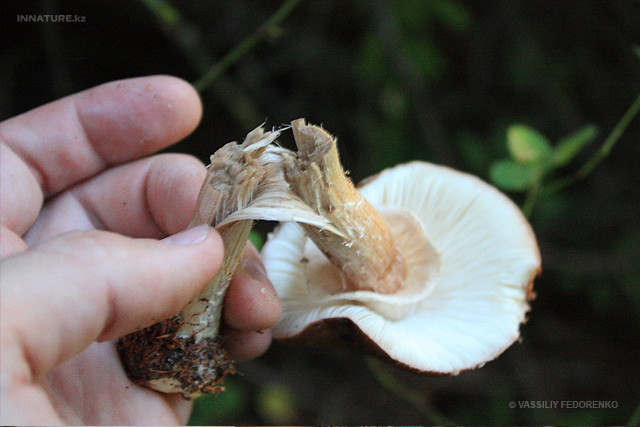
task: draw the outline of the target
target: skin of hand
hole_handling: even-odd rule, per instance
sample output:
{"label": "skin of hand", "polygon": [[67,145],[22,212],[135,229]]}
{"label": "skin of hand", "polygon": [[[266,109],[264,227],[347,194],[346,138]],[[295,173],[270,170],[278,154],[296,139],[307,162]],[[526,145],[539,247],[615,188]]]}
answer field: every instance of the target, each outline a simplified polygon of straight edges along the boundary
{"label": "skin of hand", "polygon": [[[72,95],[0,123],[0,285],[1,295],[0,420],[2,424],[126,424],[185,424],[192,404],[178,395],[166,395],[132,384],[123,372],[113,340],[175,314],[208,283],[222,263],[222,239],[212,227],[201,226],[185,231],[194,210],[196,198],[206,171],[204,165],[193,157],[180,154],[152,154],[186,137],[199,123],[203,109],[196,91],[187,83],[174,77],[154,76],[112,82]],[[277,321],[281,308],[255,249],[250,244],[228,290],[223,316],[227,350],[236,361],[248,360],[265,352],[271,341],[270,329]]]}

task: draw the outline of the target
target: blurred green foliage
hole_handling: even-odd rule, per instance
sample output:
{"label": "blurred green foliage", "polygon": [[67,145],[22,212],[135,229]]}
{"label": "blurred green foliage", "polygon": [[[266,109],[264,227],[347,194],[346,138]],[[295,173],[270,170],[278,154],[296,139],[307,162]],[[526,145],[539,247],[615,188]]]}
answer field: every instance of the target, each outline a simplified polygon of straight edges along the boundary
{"label": "blurred green foliage", "polygon": [[[316,425],[383,424],[422,425],[436,422],[438,414],[460,424],[636,424],[640,399],[640,190],[640,123],[631,119],[619,126],[640,90],[640,4],[636,1],[569,0],[562,2],[518,0],[303,0],[273,27],[263,27],[286,2],[281,0],[96,2],[46,1],[38,2],[3,2],[0,17],[0,118],[9,117],[62,96],[114,79],[157,73],[173,74],[194,82],[223,63],[213,83],[203,86],[204,117],[198,131],[172,149],[190,153],[207,163],[209,155],[227,141],[237,140],[264,120],[269,128],[302,116],[337,135],[343,161],[355,182],[396,163],[417,159],[440,163],[472,173],[503,188],[529,215],[541,247],[543,274],[534,284],[538,295],[523,331],[523,341],[481,369],[451,377],[426,378],[386,366],[383,377],[357,355],[326,350],[291,348],[276,343],[263,358],[238,366],[242,374],[228,378],[226,393],[197,400],[190,423],[250,425],[281,423]],[[510,409],[509,401],[593,400],[618,402],[616,409]],[[60,25],[19,24],[9,19],[17,14],[43,13],[43,9],[86,16],[86,24]],[[259,224],[251,240],[260,245],[272,224]],[[254,40],[241,55],[222,61],[247,40]],[[417,401],[428,403],[429,414],[415,409]]]}
{"label": "blurred green foliage", "polygon": [[538,196],[543,190],[543,179],[555,170],[568,164],[581,150],[585,145],[594,140],[597,135],[597,131],[594,125],[588,125],[576,132],[561,139],[554,148],[546,137],[536,130],[521,124],[514,124],[507,129],[506,144],[511,158],[498,160],[493,163],[490,172],[491,181],[500,188],[509,191],[522,191],[529,190],[528,197],[523,206],[523,211],[526,216],[530,216]]}
{"label": "blurred green foliage", "polygon": [[225,380],[225,391],[215,395],[204,396],[196,400],[192,412],[189,422],[190,425],[210,425],[214,420],[217,425],[231,425],[246,411],[250,403],[250,398],[245,388],[237,381],[237,377],[231,376]]}

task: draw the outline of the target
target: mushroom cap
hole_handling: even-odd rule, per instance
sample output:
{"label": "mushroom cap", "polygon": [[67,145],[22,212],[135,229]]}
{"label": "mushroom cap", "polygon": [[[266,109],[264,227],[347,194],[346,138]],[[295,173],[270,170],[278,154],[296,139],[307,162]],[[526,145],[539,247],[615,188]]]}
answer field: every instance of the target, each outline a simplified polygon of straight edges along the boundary
{"label": "mushroom cap", "polygon": [[424,289],[405,295],[376,293],[369,291],[335,293],[326,291],[339,285],[319,286],[313,284],[319,281],[340,282],[340,273],[295,223],[283,223],[273,233],[263,248],[262,257],[269,276],[282,302],[283,313],[273,332],[275,339],[316,344],[330,343],[355,347],[416,371],[440,374],[454,374],[480,366],[496,357],[518,339],[520,326],[529,308],[528,301],[533,298],[532,281],[540,271],[540,254],[532,229],[517,206],[506,195],[474,176],[425,162],[410,162],[387,170],[367,180],[359,189],[364,198],[380,211],[391,210],[411,215],[419,222],[427,238],[440,256],[439,275],[429,274]]}

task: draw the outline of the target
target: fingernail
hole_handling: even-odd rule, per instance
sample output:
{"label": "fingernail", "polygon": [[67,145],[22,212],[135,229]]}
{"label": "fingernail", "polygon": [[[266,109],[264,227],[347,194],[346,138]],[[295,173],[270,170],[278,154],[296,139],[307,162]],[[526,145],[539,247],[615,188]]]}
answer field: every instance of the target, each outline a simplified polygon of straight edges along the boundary
{"label": "fingernail", "polygon": [[208,234],[210,227],[205,224],[191,228],[187,229],[171,236],[164,238],[162,241],[166,243],[179,245],[183,245],[196,244],[204,241]]}
{"label": "fingernail", "polygon": [[263,264],[259,261],[250,256],[245,256],[243,260],[242,266],[245,273],[254,279],[258,281],[269,281]]}

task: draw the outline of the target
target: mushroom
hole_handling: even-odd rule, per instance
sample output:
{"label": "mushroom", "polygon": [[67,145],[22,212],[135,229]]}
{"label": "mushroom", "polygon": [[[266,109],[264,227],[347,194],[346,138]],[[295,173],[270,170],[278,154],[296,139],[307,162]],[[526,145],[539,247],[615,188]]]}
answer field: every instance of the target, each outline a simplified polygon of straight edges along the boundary
{"label": "mushroom", "polygon": [[301,118],[292,123],[299,156],[284,163],[285,176],[295,194],[340,232],[308,224],[282,223],[269,237],[261,253],[269,277],[275,287],[282,304],[282,317],[272,332],[275,338],[285,342],[356,348],[415,371],[439,374],[454,374],[478,367],[495,358],[519,338],[519,328],[529,308],[528,301],[533,298],[532,282],[540,271],[540,254],[532,229],[517,206],[495,188],[473,176],[444,167],[417,161],[391,168],[369,179],[356,189],[342,171],[334,138],[321,128],[307,125]]}
{"label": "mushroom", "polygon": [[224,295],[255,220],[284,221],[265,244],[262,255],[265,266],[283,304],[283,315],[274,330],[274,337],[291,342],[326,343],[354,346],[414,370],[437,373],[455,373],[478,366],[494,358],[516,340],[532,295],[532,282],[540,268],[540,256],[532,230],[516,206],[494,188],[472,176],[423,162],[414,162],[385,171],[356,189],[342,171],[335,139],[324,130],[299,119],[291,123],[299,153],[272,144],[281,131],[265,132],[260,126],[248,134],[243,144],[229,143],[212,155],[190,227],[206,223],[216,226],[225,244],[224,264],[210,283],[178,315],[121,338],[117,346],[125,370],[132,381],[165,393],[181,393],[187,398],[222,390],[223,377],[234,369],[222,346],[219,331]]}
{"label": "mushroom", "polygon": [[232,141],[214,153],[198,197],[195,213],[189,227],[205,224],[214,225],[221,235],[225,246],[225,252],[222,267],[208,285],[175,316],[123,337],[118,341],[117,348],[126,373],[134,382],[165,393],[181,393],[189,399],[204,393],[217,392],[224,389],[222,384],[225,375],[235,371],[222,345],[223,339],[219,334],[224,297],[232,276],[236,269],[254,220],[293,221],[312,224],[339,234],[328,222],[291,194],[284,178],[282,164],[285,158],[290,157],[290,152],[272,144],[281,131],[265,132],[259,127],[249,133],[242,145]]}

